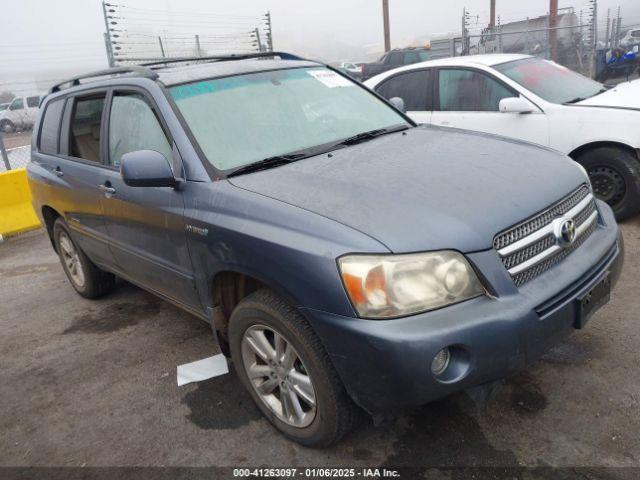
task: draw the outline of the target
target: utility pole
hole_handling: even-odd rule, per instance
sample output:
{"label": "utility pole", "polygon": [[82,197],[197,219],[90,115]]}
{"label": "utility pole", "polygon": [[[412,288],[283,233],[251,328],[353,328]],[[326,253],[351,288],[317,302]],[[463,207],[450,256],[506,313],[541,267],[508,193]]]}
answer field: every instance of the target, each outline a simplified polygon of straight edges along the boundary
{"label": "utility pole", "polygon": [[164,49],[162,40],[160,36],[158,36],[158,40],[161,53],[162,58],[165,58],[165,51]]}
{"label": "utility pole", "polygon": [[616,25],[616,31],[615,46],[618,47],[619,45],[621,33],[622,18],[621,15],[620,6],[618,6]]}
{"label": "utility pole", "polygon": [[384,39],[384,44],[385,52],[390,51],[391,47],[390,42],[390,38],[389,15],[389,5],[388,0],[382,0],[383,8],[383,17]]}
{"label": "utility pole", "polygon": [[115,64],[112,45],[112,40],[111,38],[109,24],[107,10],[107,5],[104,0],[102,3],[103,10],[103,14],[105,25],[106,30],[104,35],[106,52],[107,56],[108,66],[112,68]]}
{"label": "utility pole", "polygon": [[610,14],[610,8],[608,8],[607,11],[606,27],[605,40],[605,49],[609,49],[609,43],[611,31],[610,29],[611,27],[610,21],[611,23]]}
{"label": "utility pole", "polygon": [[496,0],[490,0],[490,14],[489,29],[493,29],[495,27],[496,21]]}
{"label": "utility pole", "polygon": [[259,53],[263,51],[263,49],[260,36],[260,32],[259,28],[256,27],[254,31],[254,34],[255,36],[258,49]]}
{"label": "utility pole", "polygon": [[558,9],[558,0],[550,0],[549,13],[549,33],[550,55],[552,61],[557,61],[557,33]]}
{"label": "utility pole", "polygon": [[200,44],[199,35],[197,34],[195,35],[196,53],[198,57],[200,57],[202,56]]}

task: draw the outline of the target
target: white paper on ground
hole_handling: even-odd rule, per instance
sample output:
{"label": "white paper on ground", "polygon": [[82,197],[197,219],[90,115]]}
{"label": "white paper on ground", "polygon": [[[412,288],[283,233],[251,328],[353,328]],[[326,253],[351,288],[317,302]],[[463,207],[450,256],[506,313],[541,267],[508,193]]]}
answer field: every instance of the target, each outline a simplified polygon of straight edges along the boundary
{"label": "white paper on ground", "polygon": [[177,366],[177,385],[180,386],[193,382],[197,382],[228,373],[229,371],[226,358],[222,353],[217,355],[186,364]]}

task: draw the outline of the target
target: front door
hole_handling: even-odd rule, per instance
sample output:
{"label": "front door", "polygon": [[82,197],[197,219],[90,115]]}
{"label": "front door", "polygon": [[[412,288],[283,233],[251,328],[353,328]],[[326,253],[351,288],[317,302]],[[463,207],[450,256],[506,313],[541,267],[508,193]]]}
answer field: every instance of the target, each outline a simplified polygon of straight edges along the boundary
{"label": "front door", "polygon": [[100,181],[104,191],[101,198],[111,249],[119,269],[125,277],[185,306],[201,310],[198,296],[195,287],[192,264],[187,246],[184,218],[184,203],[182,193],[171,187],[130,187],[124,183],[119,172],[120,160],[123,154],[139,150],[153,150],[161,153],[175,166],[172,144],[167,130],[162,124],[152,101],[141,91],[115,91],[112,96],[107,127],[108,142],[105,154],[107,167],[104,171]]}
{"label": "front door", "polygon": [[548,119],[542,111],[533,105],[535,112],[526,114],[514,113],[501,113],[498,107],[501,99],[520,96],[515,91],[487,73],[472,69],[454,68],[440,68],[437,74],[436,90],[434,110],[431,116],[431,123],[437,125],[479,131],[527,141],[545,146],[549,146],[549,132]]}
{"label": "front door", "polygon": [[401,98],[404,103],[406,113],[417,123],[422,124],[429,124],[431,121],[432,74],[430,69],[421,69],[398,73],[389,77],[379,84],[375,89],[376,92],[388,100],[395,97]]}

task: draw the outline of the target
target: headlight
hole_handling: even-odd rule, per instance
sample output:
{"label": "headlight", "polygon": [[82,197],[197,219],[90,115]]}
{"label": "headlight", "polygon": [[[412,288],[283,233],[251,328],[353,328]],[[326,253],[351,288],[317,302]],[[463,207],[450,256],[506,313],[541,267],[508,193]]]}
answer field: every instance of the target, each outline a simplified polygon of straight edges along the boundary
{"label": "headlight", "polygon": [[391,255],[348,255],[338,259],[340,273],[346,290],[351,301],[360,317],[377,319],[396,317],[429,310],[455,303],[483,294],[484,290],[475,273],[463,255],[454,251],[439,251],[426,253]]}

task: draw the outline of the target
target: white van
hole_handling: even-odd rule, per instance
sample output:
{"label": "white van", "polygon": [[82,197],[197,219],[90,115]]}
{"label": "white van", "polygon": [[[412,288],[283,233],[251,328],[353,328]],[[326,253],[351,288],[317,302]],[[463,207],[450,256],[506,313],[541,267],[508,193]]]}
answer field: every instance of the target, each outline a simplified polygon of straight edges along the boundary
{"label": "white van", "polygon": [[41,100],[43,96],[39,95],[31,96],[19,96],[14,98],[6,109],[0,113],[0,131],[7,133],[11,133],[23,129],[29,129],[33,127],[38,111]]}

